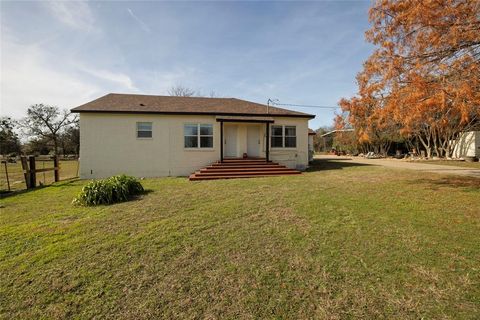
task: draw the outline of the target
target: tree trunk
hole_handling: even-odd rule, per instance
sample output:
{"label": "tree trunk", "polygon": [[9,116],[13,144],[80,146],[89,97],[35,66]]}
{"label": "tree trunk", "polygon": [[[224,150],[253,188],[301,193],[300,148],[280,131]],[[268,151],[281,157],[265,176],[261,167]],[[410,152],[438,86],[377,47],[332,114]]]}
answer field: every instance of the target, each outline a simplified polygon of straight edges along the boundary
{"label": "tree trunk", "polygon": [[56,137],[53,137],[54,149],[54,155],[57,156],[58,154],[58,142]]}
{"label": "tree trunk", "polygon": [[[422,136],[419,136],[419,139],[423,146],[424,146],[427,156],[427,158],[431,158],[432,151],[431,144],[430,146],[431,142],[430,140],[427,136],[428,140],[426,141],[424,140]],[[428,141],[428,144],[427,142]]]}

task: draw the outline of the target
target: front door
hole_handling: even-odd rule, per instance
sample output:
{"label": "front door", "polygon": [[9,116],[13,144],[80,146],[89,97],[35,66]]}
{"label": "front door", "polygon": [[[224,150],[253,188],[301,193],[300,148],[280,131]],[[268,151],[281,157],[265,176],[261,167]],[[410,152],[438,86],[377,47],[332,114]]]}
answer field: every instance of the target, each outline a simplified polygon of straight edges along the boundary
{"label": "front door", "polygon": [[237,126],[235,125],[225,125],[224,128],[224,156],[227,157],[237,157]]}
{"label": "front door", "polygon": [[259,126],[254,125],[256,126],[248,126],[247,129],[247,153],[249,157],[259,157],[260,153],[260,133]]}

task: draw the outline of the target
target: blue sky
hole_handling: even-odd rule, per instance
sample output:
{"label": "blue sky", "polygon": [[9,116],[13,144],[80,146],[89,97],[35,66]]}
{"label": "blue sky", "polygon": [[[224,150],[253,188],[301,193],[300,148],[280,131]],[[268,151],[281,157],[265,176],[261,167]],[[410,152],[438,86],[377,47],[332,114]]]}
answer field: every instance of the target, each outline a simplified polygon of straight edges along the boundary
{"label": "blue sky", "polygon": [[[288,2],[7,2],[1,1],[1,113],[17,118],[22,117],[30,104],[43,103],[71,108],[110,92],[154,94],[167,94],[168,89],[175,85],[184,85],[208,95],[212,90],[219,96],[241,98],[266,104],[268,98],[277,99],[282,103],[335,106],[341,97],[353,95],[356,91],[355,76],[372,50],[372,46],[364,41],[364,33],[368,28],[368,1]],[[291,108],[318,115],[309,125],[314,128],[332,123],[333,111],[327,109]]]}

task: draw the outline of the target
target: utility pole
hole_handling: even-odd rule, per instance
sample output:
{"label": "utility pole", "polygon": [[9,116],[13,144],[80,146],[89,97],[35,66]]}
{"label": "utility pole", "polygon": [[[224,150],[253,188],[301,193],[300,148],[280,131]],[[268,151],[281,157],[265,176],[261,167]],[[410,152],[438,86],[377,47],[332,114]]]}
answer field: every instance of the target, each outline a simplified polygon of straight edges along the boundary
{"label": "utility pole", "polygon": [[269,109],[270,103],[273,105],[278,103],[280,101],[277,99],[271,99],[269,98],[267,102],[267,114],[269,114]]}

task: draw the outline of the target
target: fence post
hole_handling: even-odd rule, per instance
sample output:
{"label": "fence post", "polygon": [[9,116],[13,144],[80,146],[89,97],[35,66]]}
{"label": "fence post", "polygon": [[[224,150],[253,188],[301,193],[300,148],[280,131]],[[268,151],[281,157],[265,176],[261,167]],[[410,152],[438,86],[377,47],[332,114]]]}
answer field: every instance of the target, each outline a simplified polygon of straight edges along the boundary
{"label": "fence post", "polygon": [[7,182],[8,190],[9,191],[11,191],[9,180],[7,165],[7,162],[9,161],[4,161],[5,167],[5,173]]}
{"label": "fence post", "polygon": [[29,159],[29,163],[30,181],[30,188],[35,188],[36,186],[36,171],[35,156],[30,156]]}
{"label": "fence post", "polygon": [[28,166],[27,159],[25,156],[21,156],[21,162],[24,175],[26,186],[27,189],[30,189],[30,179],[29,170]]}
{"label": "fence post", "polygon": [[54,178],[55,182],[58,182],[59,180],[59,165],[58,156],[56,155],[55,154],[53,158],[54,166]]}
{"label": "fence post", "polygon": [[79,175],[79,165],[80,159],[81,158],[77,157],[77,167],[76,176],[78,179]]}

